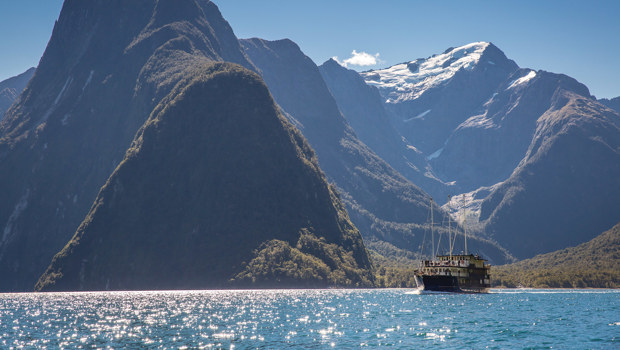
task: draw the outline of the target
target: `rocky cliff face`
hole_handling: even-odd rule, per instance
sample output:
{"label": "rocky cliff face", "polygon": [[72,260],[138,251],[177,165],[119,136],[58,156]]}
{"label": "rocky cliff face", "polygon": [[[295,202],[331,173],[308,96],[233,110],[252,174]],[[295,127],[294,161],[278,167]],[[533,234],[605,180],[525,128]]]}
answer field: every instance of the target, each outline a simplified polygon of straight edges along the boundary
{"label": "rocky cliff face", "polygon": [[29,290],[55,253],[67,242],[86,214],[99,189],[119,162],[138,128],[144,121],[154,103],[146,99],[137,83],[142,68],[157,47],[140,50],[130,45],[147,25],[155,10],[154,1],[114,2],[93,1],[87,4],[76,1],[66,1],[35,75],[21,97],[21,101],[8,112],[0,127],[0,167],[12,170],[0,173],[0,190],[3,194],[0,204],[0,224],[3,234],[0,244],[0,290]]}
{"label": "rocky cliff face", "polygon": [[208,64],[194,67],[156,108],[139,132],[124,159],[103,187],[90,212],[71,241],[55,258],[37,286],[37,290],[92,290],[218,288],[235,286],[252,287],[283,287],[372,286],[370,265],[360,234],[351,223],[334,190],[329,187],[318,166],[313,152],[299,133],[279,113],[260,77],[239,67],[228,64]]}

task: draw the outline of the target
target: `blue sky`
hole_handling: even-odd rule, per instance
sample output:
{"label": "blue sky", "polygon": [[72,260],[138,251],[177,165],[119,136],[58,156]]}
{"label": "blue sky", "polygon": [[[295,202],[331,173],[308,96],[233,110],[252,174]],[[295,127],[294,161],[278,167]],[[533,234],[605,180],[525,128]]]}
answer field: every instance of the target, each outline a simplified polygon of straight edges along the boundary
{"label": "blue sky", "polygon": [[[433,0],[422,1],[408,0],[323,0],[303,1],[281,0],[214,0],[239,38],[257,37],[272,39],[290,38],[298,44],[304,52],[318,64],[336,55],[342,61],[351,57],[353,50],[359,53],[367,53],[379,61],[375,66],[348,66],[358,70],[378,68],[442,52],[447,48],[477,41],[491,41],[520,66],[570,75],[588,86],[592,94],[600,98],[620,96],[620,1],[610,0],[574,1],[570,0],[504,1],[479,0],[461,1]],[[0,5],[0,81],[38,64],[62,5],[62,0],[1,0]]]}

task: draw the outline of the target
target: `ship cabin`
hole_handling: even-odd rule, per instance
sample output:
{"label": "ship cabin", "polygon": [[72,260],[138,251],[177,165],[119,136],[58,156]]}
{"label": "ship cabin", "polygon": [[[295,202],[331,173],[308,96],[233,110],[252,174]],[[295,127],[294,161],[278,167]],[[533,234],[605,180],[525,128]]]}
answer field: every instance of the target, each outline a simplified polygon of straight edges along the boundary
{"label": "ship cabin", "polygon": [[467,255],[462,254],[458,255],[440,255],[432,260],[422,260],[421,272],[430,275],[440,275],[465,277],[470,275],[470,273],[478,274],[482,274],[486,280],[488,277],[488,272],[484,271],[490,267],[483,258],[478,255],[469,254]]}

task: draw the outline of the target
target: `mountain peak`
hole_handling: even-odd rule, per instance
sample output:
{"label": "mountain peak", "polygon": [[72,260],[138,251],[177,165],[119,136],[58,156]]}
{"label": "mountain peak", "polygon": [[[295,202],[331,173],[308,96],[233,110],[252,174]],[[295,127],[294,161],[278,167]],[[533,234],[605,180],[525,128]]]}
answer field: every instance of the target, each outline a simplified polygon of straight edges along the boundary
{"label": "mountain peak", "polygon": [[388,103],[396,103],[419,98],[428,89],[438,86],[452,78],[457,72],[462,70],[471,71],[477,67],[483,65],[493,66],[502,65],[507,61],[514,69],[518,68],[514,63],[506,58],[502,51],[490,42],[475,42],[458,47],[446,49],[442,54],[436,54],[424,59],[420,59],[395,65],[384,69],[370,71],[361,73],[368,84],[376,86],[383,91]]}
{"label": "mountain peak", "polygon": [[329,58],[328,60],[323,63],[323,66],[331,66],[335,64],[342,66],[333,58]]}

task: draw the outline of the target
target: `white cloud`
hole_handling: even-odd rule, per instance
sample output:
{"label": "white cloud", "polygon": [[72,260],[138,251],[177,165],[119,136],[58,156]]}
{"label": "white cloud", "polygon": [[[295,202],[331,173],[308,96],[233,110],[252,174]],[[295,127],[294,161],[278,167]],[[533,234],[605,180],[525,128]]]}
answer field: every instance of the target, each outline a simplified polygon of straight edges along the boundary
{"label": "white cloud", "polygon": [[377,64],[381,62],[379,58],[380,54],[378,52],[374,55],[364,52],[358,52],[355,50],[353,50],[350,58],[345,59],[344,61],[340,61],[337,56],[332,58],[344,67],[348,67],[349,65],[356,66],[372,66]]}

